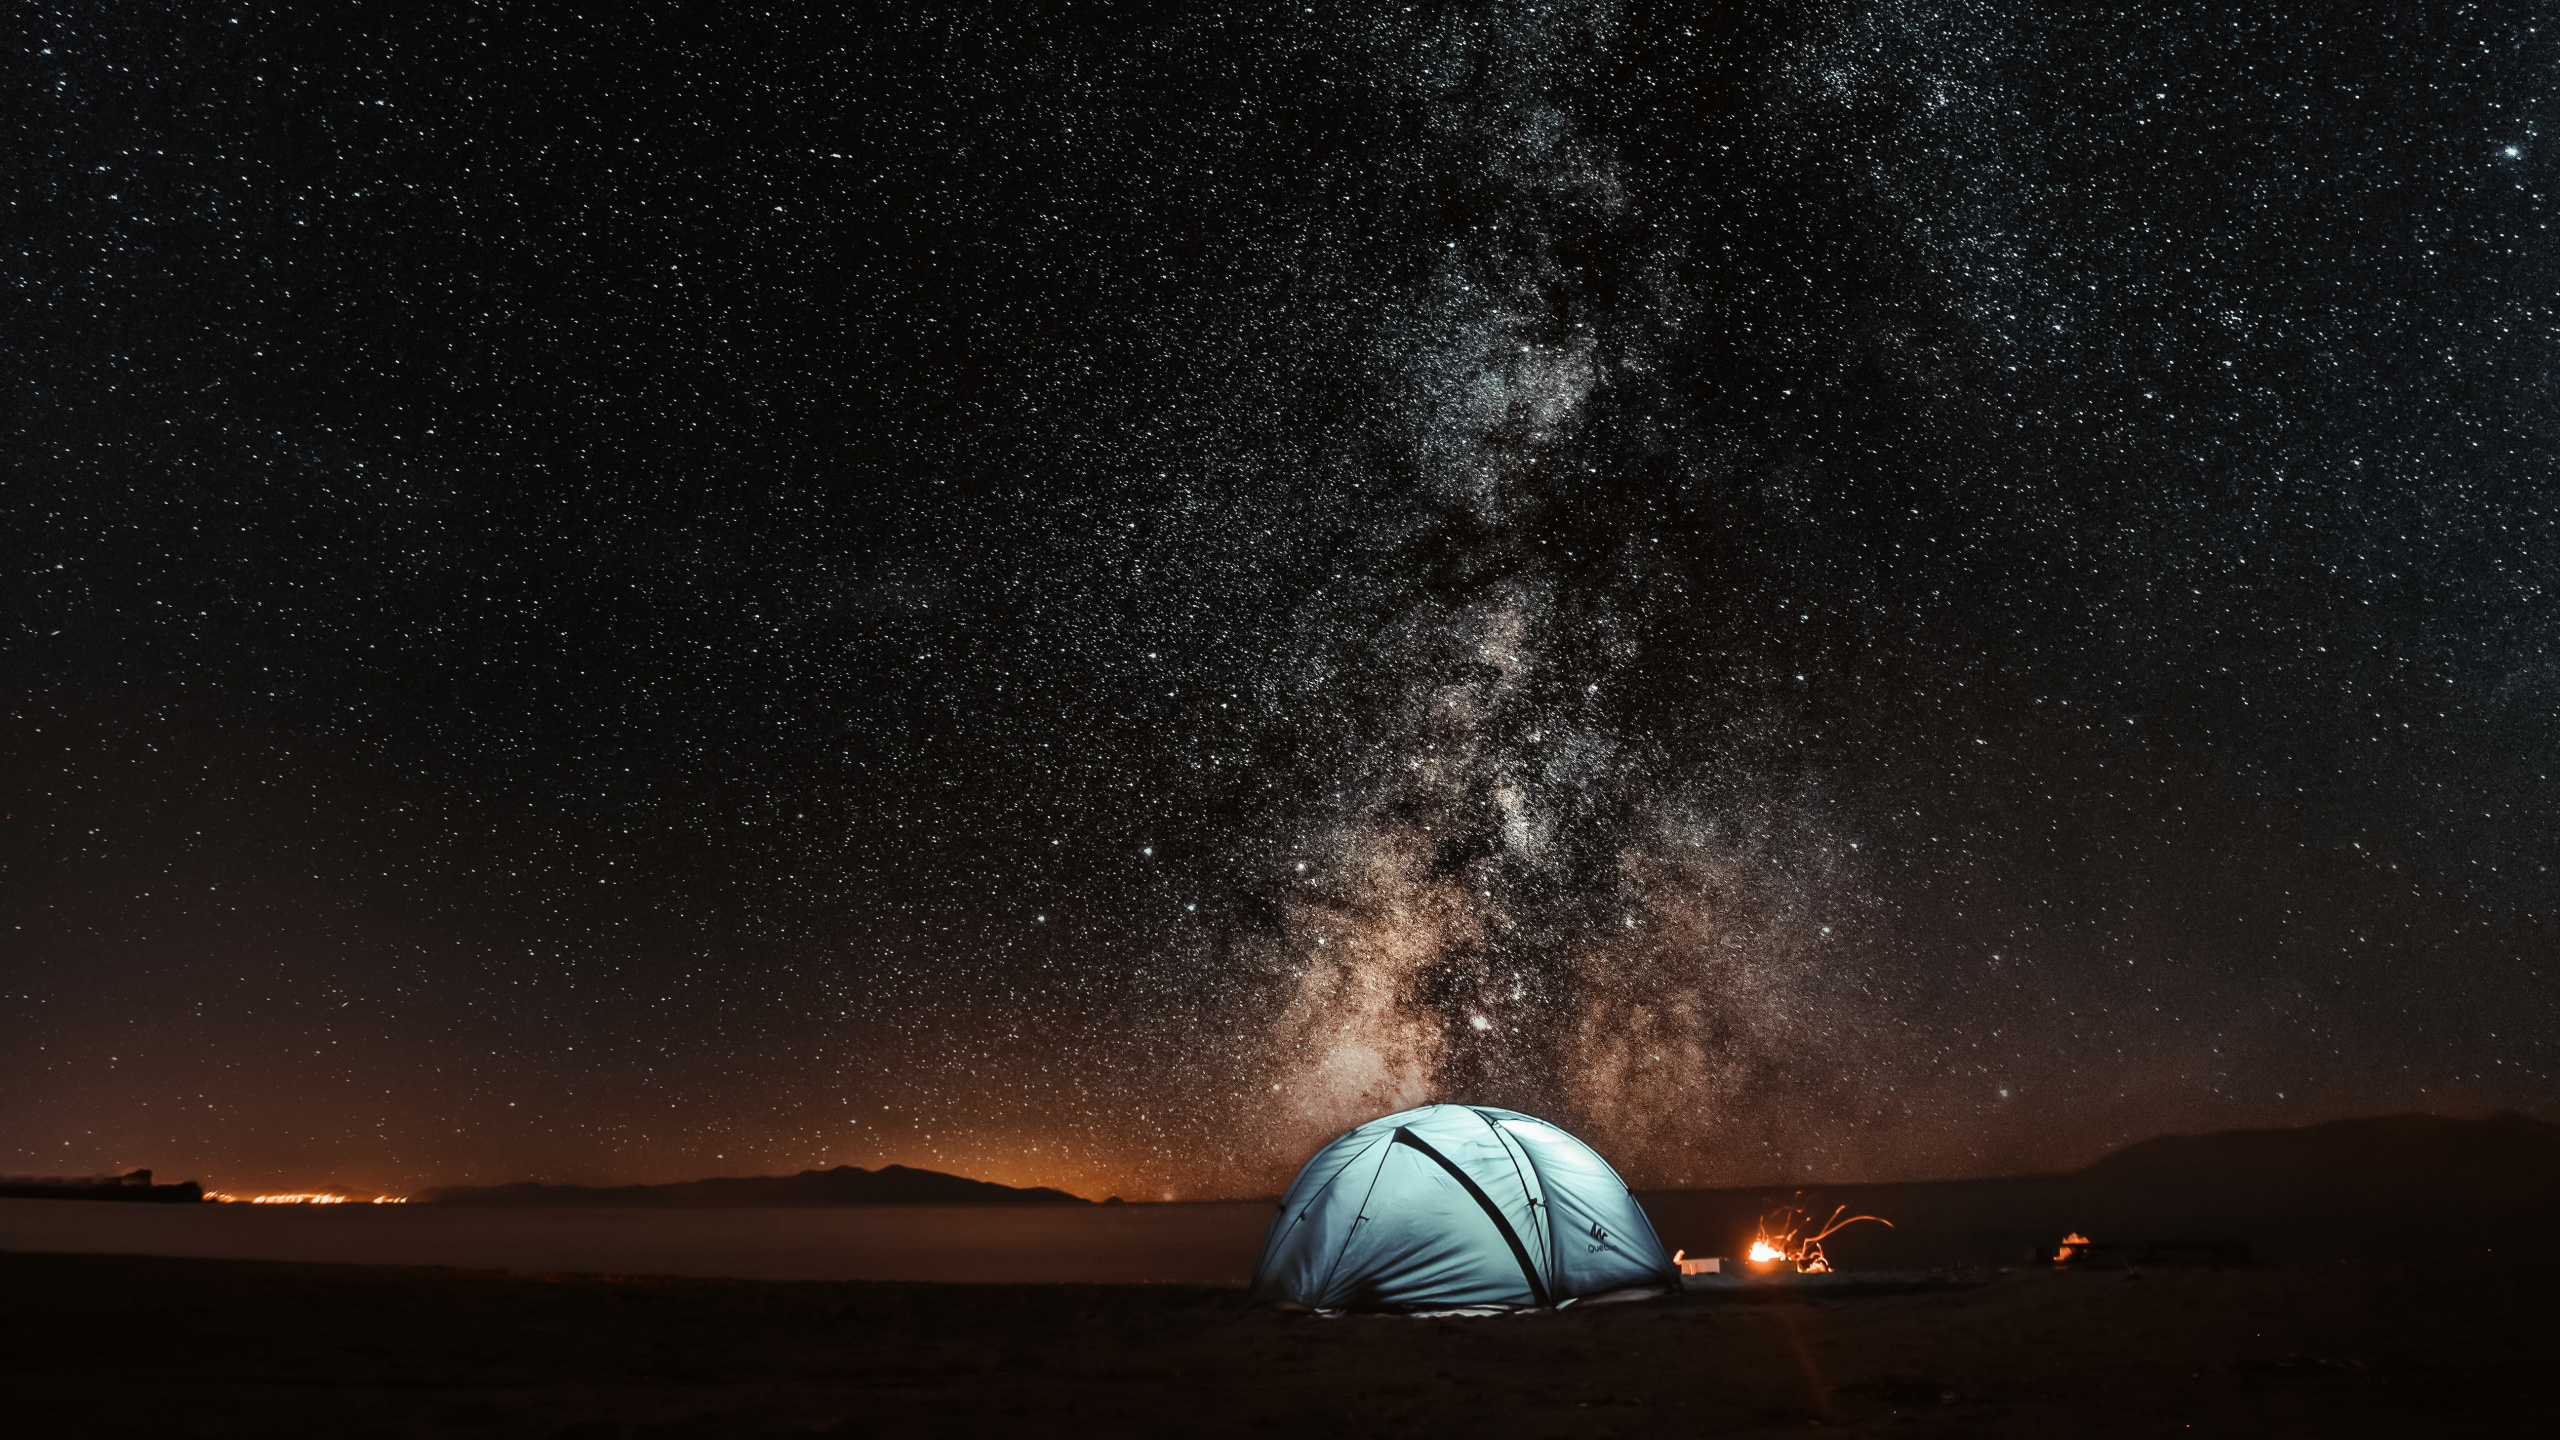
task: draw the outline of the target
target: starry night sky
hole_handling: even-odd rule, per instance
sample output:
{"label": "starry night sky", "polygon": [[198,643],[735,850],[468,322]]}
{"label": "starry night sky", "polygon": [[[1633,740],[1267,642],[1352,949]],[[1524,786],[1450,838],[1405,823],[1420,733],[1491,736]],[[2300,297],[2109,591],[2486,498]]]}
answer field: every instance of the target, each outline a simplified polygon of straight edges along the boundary
{"label": "starry night sky", "polygon": [[1578,1127],[1640,1185],[1941,1176],[2063,1167],[2147,1134],[2411,1109],[2558,1108],[2560,243],[2560,16],[2530,5],[2142,5],[2099,19],[2028,5],[1552,4],[624,6],[51,4],[12,38],[0,737],[0,1172],[153,1168],[227,1189],[666,1179],[892,1161],[1132,1197],[1270,1194],[1323,1135],[1424,1097],[1502,1102]]}

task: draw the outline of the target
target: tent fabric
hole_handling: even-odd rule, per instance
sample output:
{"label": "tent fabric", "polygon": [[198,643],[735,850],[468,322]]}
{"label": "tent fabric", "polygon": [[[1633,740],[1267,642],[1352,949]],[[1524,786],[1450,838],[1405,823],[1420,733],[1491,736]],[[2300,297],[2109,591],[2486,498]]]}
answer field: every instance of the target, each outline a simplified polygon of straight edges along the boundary
{"label": "tent fabric", "polygon": [[1677,1271],[1632,1192],[1599,1154],[1560,1127],[1520,1112],[1443,1103],[1400,1112],[1363,1124],[1328,1143],[1301,1171],[1280,1203],[1256,1266],[1252,1297],[1322,1310],[1556,1306],[1632,1287],[1678,1287]]}

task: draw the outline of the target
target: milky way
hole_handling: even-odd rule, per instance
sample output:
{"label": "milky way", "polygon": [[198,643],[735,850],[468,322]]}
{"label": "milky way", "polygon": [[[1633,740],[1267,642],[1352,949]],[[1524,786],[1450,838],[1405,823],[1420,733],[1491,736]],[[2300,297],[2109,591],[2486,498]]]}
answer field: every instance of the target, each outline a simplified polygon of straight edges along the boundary
{"label": "milky way", "polygon": [[[1629,167],[1547,96],[1558,75],[1611,40],[1608,11],[1550,7],[1384,28],[1384,67],[1407,82],[1442,163],[1467,167],[1479,200],[1470,225],[1447,240],[1379,341],[1392,418],[1383,426],[1413,475],[1407,511],[1385,528],[1408,548],[1427,535],[1448,578],[1369,640],[1393,682],[1371,732],[1289,865],[1281,929],[1257,959],[1286,973],[1286,1001],[1273,1029],[1278,1149],[1299,1150],[1370,1115],[1442,1098],[1479,1098],[1563,1113],[1648,1164],[1656,1147],[1704,1146],[1741,1086],[1782,1047],[1812,988],[1800,890],[1720,832],[1715,801],[1692,798],[1700,780],[1613,723],[1597,692],[1620,683],[1634,639],[1613,590],[1567,597],[1536,547],[1542,511],[1571,495],[1558,470],[1596,471],[1606,452],[1582,442],[1598,391],[1642,380],[1660,361],[1647,337],[1690,318],[1661,273],[1673,260],[1663,240],[1629,226]],[[1639,570],[1660,537],[1632,530],[1603,539]],[[1594,282],[1586,263],[1605,254],[1615,291]]]}
{"label": "milky way", "polygon": [[1483,1099],[1557,1117],[1646,1183],[1975,1173],[2067,1165],[2157,1131],[2553,1102],[2555,884],[2560,268],[2549,226],[2560,31],[2533,8],[2130,7],[2091,19],[2024,5],[1057,5],[832,15],[546,10],[43,12],[27,29],[21,246],[11,252],[0,865],[0,1172],[184,1171],[226,1188],[679,1178],[885,1160],[1130,1195],[1266,1194],[1332,1129],[1416,1098]]}

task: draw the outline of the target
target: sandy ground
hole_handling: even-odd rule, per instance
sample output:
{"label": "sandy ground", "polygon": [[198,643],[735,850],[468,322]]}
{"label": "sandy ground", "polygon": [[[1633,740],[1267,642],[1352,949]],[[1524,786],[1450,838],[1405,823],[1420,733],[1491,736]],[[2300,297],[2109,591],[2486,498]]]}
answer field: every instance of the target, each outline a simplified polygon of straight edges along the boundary
{"label": "sandy ground", "polygon": [[2560,1265],[2494,1261],[2086,1273],[1972,1272],[1930,1289],[1847,1295],[1699,1295],[1559,1314],[1479,1320],[1325,1319],[1254,1309],[1229,1287],[996,1285],[630,1279],[120,1256],[0,1253],[0,1388],[19,1433],[625,1437],[765,1435],[1714,1435],[1837,1430],[1920,1436],[2420,1436],[2560,1434]]}

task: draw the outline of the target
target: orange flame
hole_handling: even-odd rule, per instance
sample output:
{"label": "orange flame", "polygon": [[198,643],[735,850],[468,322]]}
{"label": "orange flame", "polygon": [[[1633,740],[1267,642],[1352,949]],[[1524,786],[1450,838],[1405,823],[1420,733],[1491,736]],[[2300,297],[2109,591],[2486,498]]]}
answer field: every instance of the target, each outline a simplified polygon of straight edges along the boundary
{"label": "orange flame", "polygon": [[[1846,1205],[1837,1207],[1820,1229],[1808,1237],[1800,1234],[1810,1222],[1810,1216],[1789,1205],[1761,1218],[1758,1232],[1747,1254],[1753,1262],[1793,1264],[1800,1273],[1828,1273],[1832,1270],[1820,1242],[1844,1227],[1865,1220],[1892,1227],[1892,1222],[1871,1214],[1845,1217]],[[1783,1227],[1773,1232],[1773,1222],[1783,1222]]]}
{"label": "orange flame", "polygon": [[2056,1264],[2068,1262],[2077,1253],[2092,1243],[2086,1235],[2074,1231],[2065,1237],[2053,1259]]}

